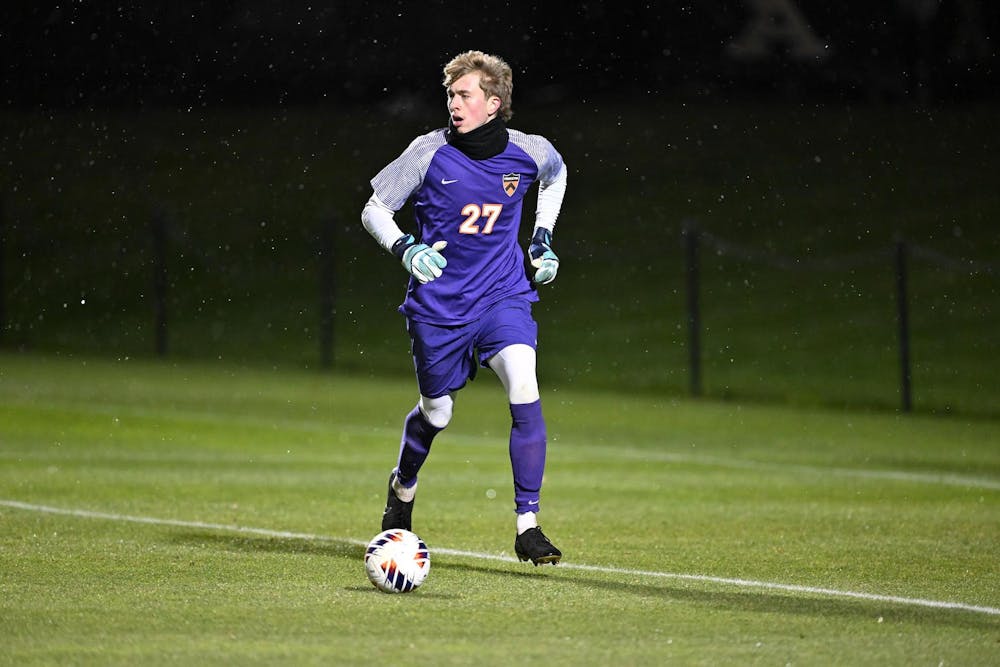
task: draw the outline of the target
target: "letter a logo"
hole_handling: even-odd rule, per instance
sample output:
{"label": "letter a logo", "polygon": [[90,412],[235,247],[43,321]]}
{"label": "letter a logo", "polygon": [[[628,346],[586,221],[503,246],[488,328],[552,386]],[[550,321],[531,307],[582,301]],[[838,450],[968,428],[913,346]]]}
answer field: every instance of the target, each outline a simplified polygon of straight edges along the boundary
{"label": "letter a logo", "polygon": [[519,173],[512,173],[508,174],[504,174],[502,178],[503,182],[503,188],[508,197],[512,197],[518,186],[520,177]]}

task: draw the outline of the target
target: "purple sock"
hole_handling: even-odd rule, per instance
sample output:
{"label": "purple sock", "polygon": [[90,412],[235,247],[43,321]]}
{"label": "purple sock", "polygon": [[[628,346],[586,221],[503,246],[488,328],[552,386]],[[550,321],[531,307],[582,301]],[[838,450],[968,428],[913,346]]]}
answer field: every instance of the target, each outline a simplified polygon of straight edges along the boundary
{"label": "purple sock", "polygon": [[411,486],[416,482],[417,474],[427,457],[434,437],[442,430],[430,424],[420,411],[419,407],[415,407],[405,419],[397,467],[397,474],[400,481],[404,486]]}
{"label": "purple sock", "polygon": [[509,449],[514,481],[516,511],[520,513],[527,512],[537,512],[545,464],[546,450],[546,428],[542,413],[540,400],[531,403],[510,405],[512,420]]}

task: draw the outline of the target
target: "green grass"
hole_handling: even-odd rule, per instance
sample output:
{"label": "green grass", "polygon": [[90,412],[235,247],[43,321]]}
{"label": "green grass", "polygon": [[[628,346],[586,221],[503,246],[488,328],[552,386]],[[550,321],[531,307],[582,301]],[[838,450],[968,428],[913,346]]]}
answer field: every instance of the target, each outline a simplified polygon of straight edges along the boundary
{"label": "green grass", "polygon": [[[1000,644],[1000,571],[1000,454],[996,421],[964,417],[899,416],[877,411],[798,408],[551,388],[543,392],[551,442],[541,524],[566,553],[564,566],[543,568],[511,562],[513,523],[506,440],[509,417],[496,379],[485,374],[459,396],[454,423],[440,436],[422,477],[416,528],[432,549],[432,571],[426,585],[406,597],[380,594],[364,579],[361,544],[376,532],[387,471],[397,453],[400,419],[416,398],[411,380],[244,367],[231,363],[111,361],[90,357],[0,353],[0,499],[35,506],[0,505],[0,664],[150,664],[351,664],[402,659],[429,664],[720,664],[992,664]],[[698,575],[989,607],[993,613],[676,576]],[[40,511],[40,506],[110,515],[88,516]]]}

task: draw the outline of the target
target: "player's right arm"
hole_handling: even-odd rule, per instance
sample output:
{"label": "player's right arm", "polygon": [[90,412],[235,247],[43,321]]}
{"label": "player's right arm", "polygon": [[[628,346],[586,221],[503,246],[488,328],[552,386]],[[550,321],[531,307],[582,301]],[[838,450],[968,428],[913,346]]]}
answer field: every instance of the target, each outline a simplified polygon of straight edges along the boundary
{"label": "player's right arm", "polygon": [[436,150],[445,143],[443,131],[437,130],[416,138],[401,155],[379,172],[372,180],[373,194],[364,207],[361,216],[364,227],[381,246],[395,255],[410,274],[420,283],[429,282],[440,276],[447,262],[439,252],[443,247],[440,242],[430,246],[417,241],[413,235],[403,232],[395,222],[394,215],[421,186],[429,164]]}
{"label": "player's right arm", "polygon": [[365,205],[361,215],[362,223],[371,236],[386,250],[391,252],[394,244],[405,235],[396,223],[394,217],[395,211],[380,200],[377,194],[373,193],[371,197]]}
{"label": "player's right arm", "polygon": [[440,276],[448,261],[439,253],[447,243],[440,241],[432,246],[417,242],[413,236],[400,230],[394,219],[395,211],[385,204],[374,193],[362,210],[362,221],[365,228],[382,247],[394,254],[413,277],[422,284],[429,282]]}
{"label": "player's right arm", "polygon": [[371,181],[373,194],[364,207],[362,213],[362,221],[366,229],[381,246],[391,252],[395,243],[406,234],[395,223],[394,215],[420,187],[432,158],[437,149],[446,143],[443,130],[435,130],[413,140],[410,144],[398,157],[383,168]]}

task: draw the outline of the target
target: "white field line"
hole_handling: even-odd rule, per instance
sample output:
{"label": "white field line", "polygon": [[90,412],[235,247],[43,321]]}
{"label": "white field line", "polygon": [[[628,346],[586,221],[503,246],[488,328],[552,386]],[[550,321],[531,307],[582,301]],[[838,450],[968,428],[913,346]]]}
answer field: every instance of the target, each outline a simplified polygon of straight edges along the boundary
{"label": "white field line", "polygon": [[[745,579],[588,565],[563,562],[558,568],[606,574],[710,583],[737,587],[780,591],[824,597],[845,598],[937,609],[959,610],[1000,617],[1000,608],[963,603],[896,596]],[[364,546],[368,543],[362,540],[296,532],[194,521],[135,516],[39,505],[12,500],[0,499],[0,506],[27,511],[74,517],[151,525],[182,527],[287,539],[297,539],[316,542],[341,543]],[[518,562],[514,557],[495,554],[444,548],[434,548],[435,553],[475,559],[505,562]]]}

